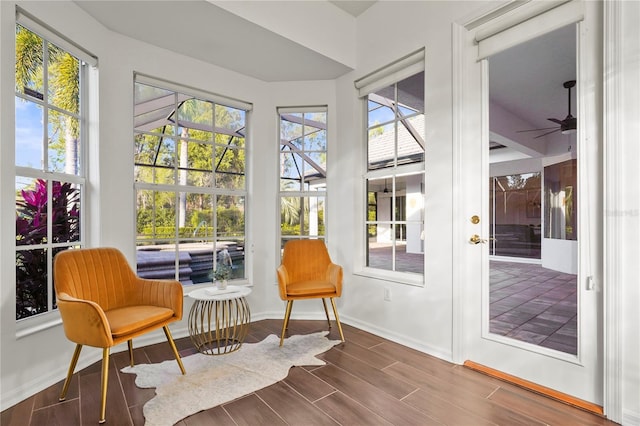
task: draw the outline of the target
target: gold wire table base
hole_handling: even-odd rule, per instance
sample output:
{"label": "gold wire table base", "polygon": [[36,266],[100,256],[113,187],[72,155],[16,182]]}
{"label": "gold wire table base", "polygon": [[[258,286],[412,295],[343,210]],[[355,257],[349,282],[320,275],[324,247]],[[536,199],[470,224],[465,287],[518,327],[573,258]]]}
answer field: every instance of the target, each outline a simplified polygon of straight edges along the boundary
{"label": "gold wire table base", "polygon": [[240,348],[248,332],[250,320],[250,307],[243,296],[226,300],[195,300],[190,310],[188,327],[191,340],[199,352],[208,355],[219,355],[234,352]]}

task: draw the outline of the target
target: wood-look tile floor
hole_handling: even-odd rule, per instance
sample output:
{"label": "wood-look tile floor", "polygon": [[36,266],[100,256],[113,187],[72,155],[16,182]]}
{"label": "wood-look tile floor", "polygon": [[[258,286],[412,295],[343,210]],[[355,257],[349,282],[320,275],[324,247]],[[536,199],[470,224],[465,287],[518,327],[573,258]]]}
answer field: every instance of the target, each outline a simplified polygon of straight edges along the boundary
{"label": "wood-look tile floor", "polygon": [[[178,426],[211,425],[431,425],[615,425],[602,417],[574,408],[459,366],[446,362],[349,326],[343,325],[346,342],[319,356],[328,363],[324,366],[293,367],[285,380],[245,396],[186,418],[179,422]],[[62,381],[2,412],[0,422],[1,426],[46,426],[94,425],[99,421],[100,361],[75,374],[66,401],[58,402]],[[107,425],[144,425],[143,405],[154,396],[154,389],[140,389],[134,385],[135,376],[118,372],[129,363],[126,351],[111,356],[107,410]],[[173,358],[167,342],[135,349],[136,363],[158,362]],[[265,320],[252,323],[246,342],[259,342],[270,334],[279,335],[282,320]],[[289,334],[305,334],[326,329],[326,321],[291,321]],[[183,357],[195,352],[188,337],[175,340]],[[337,328],[333,326],[330,337],[338,340]]]}

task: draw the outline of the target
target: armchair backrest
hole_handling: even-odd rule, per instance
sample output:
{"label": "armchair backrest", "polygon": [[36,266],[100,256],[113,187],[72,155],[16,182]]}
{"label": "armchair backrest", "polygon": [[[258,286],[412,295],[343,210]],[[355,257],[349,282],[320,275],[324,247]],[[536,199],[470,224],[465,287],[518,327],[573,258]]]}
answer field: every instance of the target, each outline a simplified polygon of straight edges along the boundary
{"label": "armchair backrest", "polygon": [[328,266],[331,262],[330,256],[323,240],[303,239],[305,240],[294,240],[288,241],[285,245],[282,259],[282,263],[286,268],[290,282],[294,282],[312,280],[321,280],[326,279],[327,271]]}
{"label": "armchair backrest", "polygon": [[93,248],[89,249],[71,249],[60,252],[54,258],[54,283],[57,294],[65,293],[75,298],[93,301],[102,307],[105,311],[114,308],[133,305],[137,303],[137,293],[135,287],[136,276],[121,252],[114,248]]}

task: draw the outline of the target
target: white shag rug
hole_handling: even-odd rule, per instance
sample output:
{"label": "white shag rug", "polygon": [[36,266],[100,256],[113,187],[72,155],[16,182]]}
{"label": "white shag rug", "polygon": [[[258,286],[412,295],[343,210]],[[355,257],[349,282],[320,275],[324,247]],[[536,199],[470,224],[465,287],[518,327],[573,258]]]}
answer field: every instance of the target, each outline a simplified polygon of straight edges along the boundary
{"label": "white shag rug", "polygon": [[121,372],[137,374],[136,385],[142,388],[156,388],[156,396],[147,402],[143,408],[146,424],[151,426],[172,425],[190,415],[216,406],[266,387],[286,378],[292,366],[324,365],[326,363],[315,356],[342,342],[338,340],[330,340],[325,337],[328,331],[304,335],[294,335],[285,340],[283,347],[279,347],[279,337],[271,335],[259,343],[244,343],[238,351],[223,355],[204,355],[199,353],[182,358],[187,375],[182,375],[175,359],[155,364],[142,364],[123,368]]}

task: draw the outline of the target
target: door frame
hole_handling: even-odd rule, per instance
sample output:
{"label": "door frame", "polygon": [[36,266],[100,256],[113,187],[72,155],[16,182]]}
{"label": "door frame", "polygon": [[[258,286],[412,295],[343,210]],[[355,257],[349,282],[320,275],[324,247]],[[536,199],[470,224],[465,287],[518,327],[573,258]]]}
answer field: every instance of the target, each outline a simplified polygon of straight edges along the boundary
{"label": "door frame", "polygon": [[[603,265],[602,280],[598,287],[604,294],[600,327],[604,331],[601,343],[602,366],[603,406],[604,414],[610,419],[619,423],[622,419],[622,375],[620,359],[622,352],[620,325],[622,321],[620,306],[621,289],[616,272],[621,265],[615,247],[621,232],[616,217],[603,216],[602,261]],[[621,175],[618,166],[623,160],[620,156],[620,149],[616,143],[621,139],[614,129],[622,116],[622,80],[618,77],[621,66],[619,46],[624,37],[617,29],[621,20],[621,6],[616,2],[603,2],[603,30],[594,36],[606,47],[602,63],[614,78],[605,79],[602,74],[602,105],[607,114],[601,113],[603,130],[601,135],[609,142],[603,145],[602,177],[604,181],[601,187],[604,205],[617,205],[622,196],[618,185]],[[468,235],[468,219],[462,210],[464,193],[461,189],[462,179],[462,161],[463,123],[465,115],[465,93],[466,87],[464,66],[465,42],[469,26],[480,25],[518,7],[511,2],[465,22],[454,22],[452,26],[452,96],[453,114],[452,127],[453,149],[453,212],[454,224],[452,233],[454,258],[461,259]],[[464,272],[461,265],[454,263],[452,273],[453,318],[452,357],[454,362],[461,364],[465,361],[468,350],[465,346],[465,321]]]}

